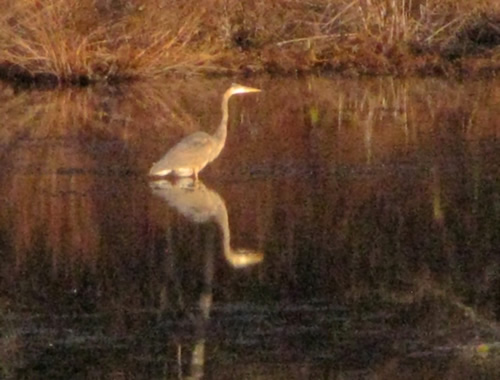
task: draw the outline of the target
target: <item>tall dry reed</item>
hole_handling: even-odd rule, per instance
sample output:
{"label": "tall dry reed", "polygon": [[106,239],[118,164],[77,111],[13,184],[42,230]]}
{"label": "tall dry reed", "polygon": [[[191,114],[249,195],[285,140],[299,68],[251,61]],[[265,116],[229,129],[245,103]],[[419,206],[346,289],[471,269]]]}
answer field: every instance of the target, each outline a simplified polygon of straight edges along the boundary
{"label": "tall dry reed", "polygon": [[294,0],[261,1],[211,0],[203,2],[180,2],[121,0],[110,1],[76,0],[4,0],[3,14],[0,18],[0,74],[10,79],[21,80],[45,79],[49,81],[86,83],[92,81],[155,76],[174,71],[184,73],[203,72],[229,73],[274,72],[290,73],[299,71],[330,70],[352,73],[388,74],[452,72],[477,67],[498,70],[500,58],[500,6],[496,0],[467,1],[411,0],[316,0],[309,2]]}

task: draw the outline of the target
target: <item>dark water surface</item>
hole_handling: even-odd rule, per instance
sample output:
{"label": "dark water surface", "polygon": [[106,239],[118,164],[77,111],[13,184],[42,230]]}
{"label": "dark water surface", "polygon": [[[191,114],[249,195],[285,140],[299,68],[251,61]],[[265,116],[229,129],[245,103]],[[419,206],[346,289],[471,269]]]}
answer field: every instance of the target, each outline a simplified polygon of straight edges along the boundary
{"label": "dark water surface", "polygon": [[500,81],[453,82],[440,80],[346,79],[311,78],[281,80],[251,79],[244,84],[262,88],[263,93],[238,96],[231,101],[229,136],[221,156],[202,172],[197,186],[188,180],[151,182],[146,174],[151,164],[184,135],[198,130],[213,131],[219,120],[220,97],[230,80],[174,81],[77,90],[17,92],[0,86],[0,379],[186,379],[191,378],[228,379],[500,379]]}

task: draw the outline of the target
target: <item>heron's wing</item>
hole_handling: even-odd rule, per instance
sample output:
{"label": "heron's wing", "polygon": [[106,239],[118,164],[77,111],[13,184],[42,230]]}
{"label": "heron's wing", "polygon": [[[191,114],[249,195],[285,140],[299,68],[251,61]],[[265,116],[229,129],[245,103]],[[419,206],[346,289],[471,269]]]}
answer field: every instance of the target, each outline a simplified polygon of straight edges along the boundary
{"label": "heron's wing", "polygon": [[173,169],[177,168],[197,166],[207,162],[215,146],[212,136],[204,132],[197,132],[184,138],[174,146],[155,164],[164,168],[169,168]]}

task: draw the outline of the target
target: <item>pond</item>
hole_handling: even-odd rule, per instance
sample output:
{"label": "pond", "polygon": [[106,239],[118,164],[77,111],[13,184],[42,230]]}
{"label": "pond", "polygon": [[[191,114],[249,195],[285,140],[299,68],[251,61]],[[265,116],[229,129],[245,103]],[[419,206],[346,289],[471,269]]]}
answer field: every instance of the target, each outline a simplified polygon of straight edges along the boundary
{"label": "pond", "polygon": [[147,175],[152,163],[184,136],[199,130],[213,132],[219,123],[221,96],[232,80],[191,78],[161,82],[53,91],[19,91],[0,86],[2,125],[0,131],[0,378],[223,379],[419,379],[500,378],[500,161],[500,80],[458,82],[440,79],[350,78],[307,77],[287,80],[262,77],[238,80],[263,92],[234,96],[230,102],[228,138],[223,153],[200,173],[200,180],[168,178],[155,180]]}

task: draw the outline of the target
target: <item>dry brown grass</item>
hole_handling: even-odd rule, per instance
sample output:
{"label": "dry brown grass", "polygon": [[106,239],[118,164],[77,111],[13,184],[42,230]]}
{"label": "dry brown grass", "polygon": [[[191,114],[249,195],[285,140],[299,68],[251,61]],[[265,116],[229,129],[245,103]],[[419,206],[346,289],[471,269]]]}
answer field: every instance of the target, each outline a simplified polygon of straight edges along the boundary
{"label": "dry brown grass", "polygon": [[94,2],[89,0],[52,0],[45,2],[34,0],[23,0],[18,2],[10,1],[6,12],[0,21],[0,60],[8,71],[5,75],[27,79],[34,78],[74,82],[132,78],[132,77],[157,75],[170,70],[195,71],[200,67],[208,68],[208,64],[216,55],[214,48],[199,37],[200,20],[207,10],[194,4],[169,6],[168,11],[162,8],[161,1],[150,1],[146,6],[124,1],[117,10],[110,5],[94,6]]}
{"label": "dry brown grass", "polygon": [[93,81],[157,76],[169,72],[278,72],[285,73],[326,69],[356,74],[445,73],[480,70],[498,70],[500,58],[500,4],[495,0],[465,1],[411,0],[316,0],[309,2],[294,0],[261,1],[211,0],[204,2],[169,2],[153,0],[146,3],[133,0],[97,1],[89,0],[4,0],[3,14],[0,18],[0,60],[3,76],[16,80],[40,80],[83,83]]}

